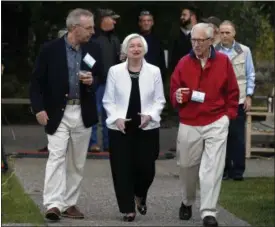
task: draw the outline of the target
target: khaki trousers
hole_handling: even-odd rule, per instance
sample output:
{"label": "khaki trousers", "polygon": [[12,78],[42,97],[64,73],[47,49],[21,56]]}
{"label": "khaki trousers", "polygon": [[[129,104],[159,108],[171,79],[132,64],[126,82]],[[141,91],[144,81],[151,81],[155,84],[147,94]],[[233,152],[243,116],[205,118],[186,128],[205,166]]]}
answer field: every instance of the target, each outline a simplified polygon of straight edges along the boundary
{"label": "khaki trousers", "polygon": [[49,157],[46,165],[43,198],[43,205],[48,209],[56,207],[62,212],[71,206],[76,205],[80,194],[80,187],[83,176],[84,168],[86,160],[89,141],[91,134],[91,128],[86,128],[83,124],[80,105],[67,105],[61,122],[56,132],[52,135],[47,135],[48,141]]}
{"label": "khaki trousers", "polygon": [[205,126],[191,126],[183,124],[180,124],[178,133],[177,146],[177,163],[180,167],[180,180],[182,185],[183,197],[182,202],[187,206],[194,204],[196,197],[196,190],[197,182],[199,179],[200,187],[200,193],[201,203],[200,210],[202,219],[206,216],[210,215],[216,217],[217,212],[216,207],[220,191],[224,167],[225,165],[226,147],[229,123],[229,119],[226,115],[214,122]]}

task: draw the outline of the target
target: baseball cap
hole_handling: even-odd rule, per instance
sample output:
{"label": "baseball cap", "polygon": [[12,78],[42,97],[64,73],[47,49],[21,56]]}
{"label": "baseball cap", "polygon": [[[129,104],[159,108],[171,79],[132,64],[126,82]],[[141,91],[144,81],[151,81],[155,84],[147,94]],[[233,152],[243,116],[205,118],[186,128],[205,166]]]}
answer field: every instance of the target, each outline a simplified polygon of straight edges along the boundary
{"label": "baseball cap", "polygon": [[210,16],[212,17],[207,18],[207,23],[209,23],[213,24],[217,27],[219,28],[220,24],[221,24],[221,20],[218,18],[214,16]]}
{"label": "baseball cap", "polygon": [[144,11],[141,11],[139,16],[144,16],[148,15],[152,16],[152,13],[151,12],[147,10],[142,10]]}
{"label": "baseball cap", "polygon": [[116,14],[113,10],[109,9],[99,9],[98,12],[99,17],[103,18],[104,17],[113,17],[111,18],[116,19],[120,18],[120,15]]}

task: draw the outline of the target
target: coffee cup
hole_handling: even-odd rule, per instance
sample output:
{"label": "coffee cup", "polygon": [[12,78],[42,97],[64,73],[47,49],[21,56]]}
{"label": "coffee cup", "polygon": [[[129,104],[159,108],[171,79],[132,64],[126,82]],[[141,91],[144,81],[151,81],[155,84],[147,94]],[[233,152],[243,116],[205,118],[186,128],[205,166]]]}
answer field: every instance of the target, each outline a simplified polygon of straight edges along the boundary
{"label": "coffee cup", "polygon": [[181,89],[182,99],[183,104],[184,103],[188,101],[189,99],[190,89],[188,88],[183,88]]}

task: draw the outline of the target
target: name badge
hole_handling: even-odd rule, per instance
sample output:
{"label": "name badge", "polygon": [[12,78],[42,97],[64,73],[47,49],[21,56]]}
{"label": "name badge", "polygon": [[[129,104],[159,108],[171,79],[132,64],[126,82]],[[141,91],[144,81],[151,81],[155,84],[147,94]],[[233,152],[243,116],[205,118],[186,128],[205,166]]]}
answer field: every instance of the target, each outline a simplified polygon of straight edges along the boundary
{"label": "name badge", "polygon": [[192,93],[191,100],[197,102],[203,103],[205,98],[205,94],[204,92],[194,91]]}
{"label": "name badge", "polygon": [[91,69],[93,67],[96,61],[95,60],[88,52],[83,59],[83,60]]}

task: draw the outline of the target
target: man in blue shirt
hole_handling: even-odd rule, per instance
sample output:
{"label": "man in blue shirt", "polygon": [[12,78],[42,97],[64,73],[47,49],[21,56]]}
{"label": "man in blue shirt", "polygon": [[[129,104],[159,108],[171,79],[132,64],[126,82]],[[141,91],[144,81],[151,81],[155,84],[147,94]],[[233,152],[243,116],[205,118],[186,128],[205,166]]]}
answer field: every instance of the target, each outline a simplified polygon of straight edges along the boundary
{"label": "man in blue shirt", "polygon": [[235,41],[236,30],[234,24],[230,21],[223,21],[220,26],[220,33],[221,43],[216,45],[215,49],[227,55],[230,59],[234,69],[237,79],[240,91],[239,107],[237,119],[231,121],[230,124],[227,145],[227,152],[226,163],[224,173],[224,179],[228,179],[231,178],[235,180],[243,180],[243,174],[245,170],[245,130],[246,112],[250,110],[252,102],[252,97],[254,93],[255,85],[255,71],[251,53],[250,48],[246,46]]}

